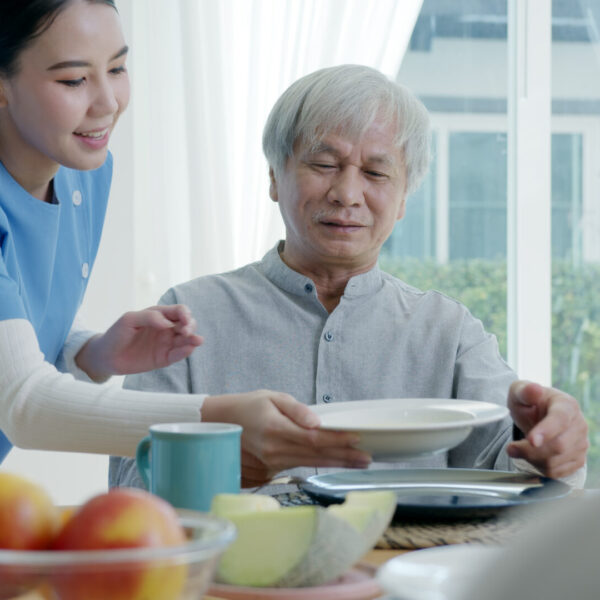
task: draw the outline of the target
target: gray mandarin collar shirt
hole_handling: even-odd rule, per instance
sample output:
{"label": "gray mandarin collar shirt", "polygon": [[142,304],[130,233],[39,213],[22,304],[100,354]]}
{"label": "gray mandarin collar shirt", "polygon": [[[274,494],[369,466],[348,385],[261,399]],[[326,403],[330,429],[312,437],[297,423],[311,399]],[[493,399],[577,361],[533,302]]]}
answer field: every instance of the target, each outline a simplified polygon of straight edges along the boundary
{"label": "gray mandarin collar shirt", "polygon": [[[163,369],[126,377],[126,388],[171,392],[219,394],[269,389],[288,393],[307,405],[356,400],[410,397],[472,399],[505,405],[509,386],[516,376],[499,354],[496,338],[460,303],[436,291],[420,291],[376,267],[350,279],[338,306],[329,314],[318,299],[315,282],[286,266],[278,254],[281,242],[260,261],[227,273],[201,277],[170,289],[161,300],[161,304],[182,303],[190,307],[205,341],[189,358]],[[469,467],[493,469],[515,469],[503,448],[511,440],[512,421],[508,418],[501,422],[476,428],[466,441],[450,452],[399,464],[416,467]],[[110,485],[142,485],[132,460],[111,459]],[[294,473],[305,477],[316,469],[294,469]]]}

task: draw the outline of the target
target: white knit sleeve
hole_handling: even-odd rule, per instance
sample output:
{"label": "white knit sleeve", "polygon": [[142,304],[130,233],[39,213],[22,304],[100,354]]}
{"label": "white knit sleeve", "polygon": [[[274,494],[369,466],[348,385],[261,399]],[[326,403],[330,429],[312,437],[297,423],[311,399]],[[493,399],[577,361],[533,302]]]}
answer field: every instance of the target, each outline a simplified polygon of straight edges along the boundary
{"label": "white knit sleeve", "polygon": [[25,319],[0,320],[0,428],[14,445],[24,448],[134,456],[138,441],[148,433],[148,427],[154,423],[199,421],[204,395],[173,394],[132,391],[109,385],[101,385],[77,381],[69,374],[62,374],[44,360],[32,325]]}

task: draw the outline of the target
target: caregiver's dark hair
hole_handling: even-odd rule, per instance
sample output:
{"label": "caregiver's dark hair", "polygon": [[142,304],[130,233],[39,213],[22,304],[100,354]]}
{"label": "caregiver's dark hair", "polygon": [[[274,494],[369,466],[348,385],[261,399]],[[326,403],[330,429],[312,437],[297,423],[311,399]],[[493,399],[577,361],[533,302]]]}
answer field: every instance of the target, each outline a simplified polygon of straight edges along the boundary
{"label": "caregiver's dark hair", "polygon": [[[52,23],[56,17],[72,0],[0,0],[0,76],[9,77],[15,74],[18,70],[18,59],[21,53],[34,39],[45,31]],[[116,9],[115,0],[84,0],[91,3],[103,3],[111,6]]]}

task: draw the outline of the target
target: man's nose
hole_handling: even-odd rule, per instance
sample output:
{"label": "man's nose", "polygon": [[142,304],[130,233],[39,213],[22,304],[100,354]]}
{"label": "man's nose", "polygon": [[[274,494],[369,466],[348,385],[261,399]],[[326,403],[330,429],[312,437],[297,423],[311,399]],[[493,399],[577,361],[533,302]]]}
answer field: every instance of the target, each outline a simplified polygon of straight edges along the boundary
{"label": "man's nose", "polygon": [[333,180],[327,195],[328,201],[338,205],[349,206],[362,204],[364,197],[363,180],[359,170],[353,167],[341,169]]}

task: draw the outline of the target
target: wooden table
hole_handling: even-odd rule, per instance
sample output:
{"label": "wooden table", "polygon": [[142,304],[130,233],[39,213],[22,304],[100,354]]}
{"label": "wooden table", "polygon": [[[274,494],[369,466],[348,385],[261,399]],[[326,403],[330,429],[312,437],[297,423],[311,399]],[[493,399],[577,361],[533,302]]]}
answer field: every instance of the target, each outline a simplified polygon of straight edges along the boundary
{"label": "wooden table", "polygon": [[403,554],[412,551],[406,549],[400,550],[378,549],[374,549],[367,553],[361,560],[361,562],[365,563],[377,568],[389,560]]}

